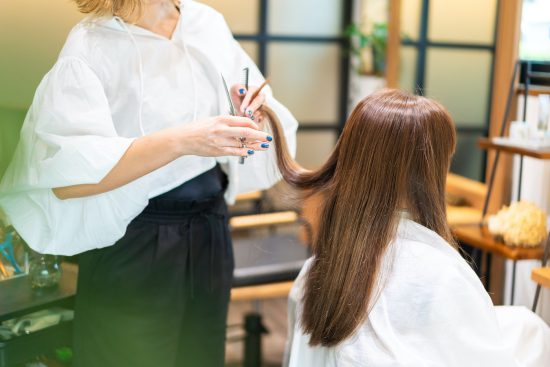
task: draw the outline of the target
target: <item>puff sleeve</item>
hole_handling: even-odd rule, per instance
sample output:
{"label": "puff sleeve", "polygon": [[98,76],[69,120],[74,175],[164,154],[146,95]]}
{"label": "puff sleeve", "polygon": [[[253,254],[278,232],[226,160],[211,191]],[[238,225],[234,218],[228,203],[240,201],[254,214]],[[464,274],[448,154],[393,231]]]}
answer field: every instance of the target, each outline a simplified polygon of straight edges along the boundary
{"label": "puff sleeve", "polygon": [[63,255],[70,255],[114,244],[124,233],[129,222],[143,210],[148,201],[148,176],[144,177],[110,192],[83,198],[60,200],[52,193],[52,188],[83,184],[98,184],[117,163],[135,139],[118,135],[113,122],[109,105],[100,80],[86,62],[77,58],[65,58],[59,60],[41,82],[25,120],[21,133],[21,138],[11,163],[0,184],[0,206],[5,212],[9,220],[26,242],[35,250],[44,253]]}

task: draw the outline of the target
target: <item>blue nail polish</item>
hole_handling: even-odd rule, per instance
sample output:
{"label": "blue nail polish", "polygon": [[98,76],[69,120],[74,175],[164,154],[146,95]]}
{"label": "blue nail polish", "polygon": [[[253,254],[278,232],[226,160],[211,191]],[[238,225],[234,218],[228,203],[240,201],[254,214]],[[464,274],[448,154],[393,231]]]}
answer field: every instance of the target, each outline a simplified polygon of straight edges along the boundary
{"label": "blue nail polish", "polygon": [[267,136],[266,140],[267,138],[267,141],[272,141],[273,139],[271,136]]}
{"label": "blue nail polish", "polygon": [[240,89],[239,90],[239,94],[241,95],[245,94],[245,90],[246,89],[242,88]]}
{"label": "blue nail polish", "polygon": [[267,143],[263,143],[262,142],[261,147],[266,149],[269,148],[269,144]]}
{"label": "blue nail polish", "polygon": [[254,153],[254,150],[248,150],[248,154],[251,155],[255,154]]}
{"label": "blue nail polish", "polygon": [[251,120],[255,120],[255,117],[254,116],[250,116],[250,117]]}
{"label": "blue nail polish", "polygon": [[252,110],[248,110],[248,112],[247,112],[249,116],[252,116],[253,115],[253,111]]}

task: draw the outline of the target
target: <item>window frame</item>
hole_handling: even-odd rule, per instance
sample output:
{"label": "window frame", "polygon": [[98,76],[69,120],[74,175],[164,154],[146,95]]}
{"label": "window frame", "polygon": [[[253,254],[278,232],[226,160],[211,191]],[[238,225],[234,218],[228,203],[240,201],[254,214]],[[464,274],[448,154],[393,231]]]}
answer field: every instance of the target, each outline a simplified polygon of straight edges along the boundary
{"label": "window frame", "polygon": [[[468,135],[477,135],[481,137],[487,137],[489,134],[489,130],[491,118],[491,104],[493,92],[493,87],[495,63],[496,39],[498,24],[498,17],[501,0],[496,0],[495,21],[492,43],[441,42],[429,40],[429,18],[430,0],[422,0],[421,4],[418,40],[411,40],[401,36],[401,45],[411,47],[417,51],[416,60],[415,82],[414,91],[417,95],[425,95],[427,55],[429,49],[437,48],[446,49],[471,50],[478,50],[489,51],[491,54],[491,62],[487,104],[486,108],[485,117],[482,126],[464,126],[458,121],[456,125],[457,134]],[[485,174],[487,162],[487,153],[483,150],[482,155],[481,171],[478,175],[483,183],[485,180]]]}
{"label": "window frame", "polygon": [[349,93],[348,89],[350,74],[349,40],[344,34],[344,30],[352,21],[352,14],[353,0],[346,0],[342,1],[341,35],[335,36],[316,36],[295,34],[289,35],[280,35],[269,32],[268,24],[269,20],[269,2],[277,0],[259,0],[258,15],[258,33],[235,33],[234,36],[237,41],[255,42],[257,46],[258,52],[257,56],[258,66],[263,75],[269,75],[268,64],[268,45],[275,42],[288,43],[320,44],[339,45],[342,52],[338,71],[339,75],[339,99],[337,103],[338,109],[338,121],[329,124],[320,122],[312,121],[302,122],[298,128],[298,132],[306,132],[333,131],[338,138],[342,131],[349,112],[347,108]]}

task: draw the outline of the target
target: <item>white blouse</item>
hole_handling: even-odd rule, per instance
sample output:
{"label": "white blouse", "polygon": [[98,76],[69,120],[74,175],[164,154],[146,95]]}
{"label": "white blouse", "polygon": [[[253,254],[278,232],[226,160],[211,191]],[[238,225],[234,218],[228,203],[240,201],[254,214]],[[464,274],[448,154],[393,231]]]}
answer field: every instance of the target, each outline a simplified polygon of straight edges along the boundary
{"label": "white blouse", "polygon": [[490,298],[475,273],[460,255],[444,240],[434,232],[410,220],[402,219],[396,239],[393,243],[382,268],[383,286],[367,319],[351,337],[334,347],[329,348],[309,345],[309,335],[304,334],[300,325],[305,279],[312,260],[306,262],[291,291],[289,298],[289,334],[284,367],[357,367],[361,366],[394,367],[510,367],[514,366],[533,367],[550,366],[550,328],[536,315],[524,307],[494,307]]}
{"label": "white blouse", "polygon": [[[212,157],[184,156],[142,178],[107,193],[83,198],[58,200],[51,188],[100,182],[114,166],[137,137],[166,128],[230,112],[221,79],[222,73],[230,86],[240,82],[243,67],[250,67],[250,85],[260,85],[264,79],[255,64],[234,39],[222,15],[205,5],[192,1],[183,1],[179,21],[171,40],[139,27],[123,23],[120,19],[111,17],[82,20],[70,33],[57,62],[38,87],[21,132],[21,139],[13,159],[0,184],[0,209],[4,209],[9,221],[32,248],[43,253],[70,255],[111,245],[123,236],[130,221],[142,211],[150,199],[170,190],[212,168],[219,162],[230,179],[225,201],[231,203],[238,193],[268,188],[280,179],[273,147],[267,152],[258,152],[247,159],[245,165],[238,165],[238,157]],[[266,87],[267,102],[281,120],[291,152],[295,151],[297,122],[290,112],[273,97],[270,89]]]}

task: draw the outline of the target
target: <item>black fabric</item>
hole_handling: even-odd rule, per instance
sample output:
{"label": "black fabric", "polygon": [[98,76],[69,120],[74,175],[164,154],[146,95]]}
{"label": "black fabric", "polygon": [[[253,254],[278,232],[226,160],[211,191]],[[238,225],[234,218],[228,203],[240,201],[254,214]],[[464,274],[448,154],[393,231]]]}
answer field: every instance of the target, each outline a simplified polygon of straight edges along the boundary
{"label": "black fabric", "polygon": [[151,200],[146,209],[130,224],[124,237],[112,246],[80,254],[78,288],[75,310],[75,367],[96,367],[129,366],[136,367],[223,366],[227,310],[234,266],[233,253],[228,227],[227,210],[223,195],[227,182],[224,173],[217,167],[173,190]]}

